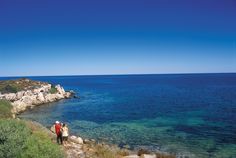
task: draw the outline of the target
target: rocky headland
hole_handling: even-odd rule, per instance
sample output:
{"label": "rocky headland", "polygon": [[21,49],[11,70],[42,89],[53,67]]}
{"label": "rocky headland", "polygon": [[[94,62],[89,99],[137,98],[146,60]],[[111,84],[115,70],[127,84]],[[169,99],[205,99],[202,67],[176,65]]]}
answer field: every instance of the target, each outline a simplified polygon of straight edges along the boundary
{"label": "rocky headland", "polygon": [[35,81],[28,79],[18,79],[16,80],[0,81],[0,99],[2,99],[10,101],[13,107],[12,110],[13,117],[15,117],[15,115],[25,111],[27,109],[35,107],[35,106],[57,101],[62,99],[69,98],[73,95],[73,92],[66,92],[62,86],[58,85],[53,86],[53,85],[46,82],[36,81]]}

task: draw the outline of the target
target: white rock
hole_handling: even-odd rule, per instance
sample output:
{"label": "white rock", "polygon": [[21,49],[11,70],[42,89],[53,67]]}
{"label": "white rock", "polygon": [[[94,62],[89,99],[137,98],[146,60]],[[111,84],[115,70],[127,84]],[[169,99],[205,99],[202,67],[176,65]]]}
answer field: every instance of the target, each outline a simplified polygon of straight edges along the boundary
{"label": "white rock", "polygon": [[152,154],[153,155],[149,154],[144,154],[143,153],[142,158],[156,158],[156,155]]}
{"label": "white rock", "polygon": [[33,101],[33,98],[30,96],[23,96],[21,100],[23,101],[21,102],[23,102],[27,105],[32,105]]}
{"label": "white rock", "polygon": [[20,91],[16,93],[16,99],[18,100],[22,98],[25,92],[24,91]]}
{"label": "white rock", "polygon": [[44,96],[42,92],[39,92],[36,98],[38,100],[42,103],[44,103],[45,99]]}
{"label": "white rock", "polygon": [[59,85],[56,85],[55,88],[57,89],[58,93],[64,95],[65,93],[65,92],[64,88]]}
{"label": "white rock", "polygon": [[24,102],[20,100],[18,100],[12,103],[13,107],[12,111],[14,112],[12,113],[18,113],[25,110],[27,108],[27,104]]}
{"label": "white rock", "polygon": [[77,139],[77,137],[73,135],[69,137],[72,139]]}
{"label": "white rock", "polygon": [[25,90],[24,96],[30,96],[35,94],[30,90],[27,90],[26,92]]}
{"label": "white rock", "polygon": [[71,136],[70,135],[70,140],[75,143],[79,144],[83,144],[83,139],[81,137]]}
{"label": "white rock", "polygon": [[56,98],[57,100],[62,99],[65,97],[61,94],[57,93],[56,94]]}
{"label": "white rock", "polygon": [[79,144],[83,144],[83,139],[80,137],[78,137],[77,140]]}
{"label": "white rock", "polygon": [[11,101],[15,101],[16,99],[16,94],[14,93],[7,93],[9,94],[5,94],[5,99]]}
{"label": "white rock", "polygon": [[56,94],[47,94],[45,97],[45,101],[48,102],[52,102],[56,101]]}

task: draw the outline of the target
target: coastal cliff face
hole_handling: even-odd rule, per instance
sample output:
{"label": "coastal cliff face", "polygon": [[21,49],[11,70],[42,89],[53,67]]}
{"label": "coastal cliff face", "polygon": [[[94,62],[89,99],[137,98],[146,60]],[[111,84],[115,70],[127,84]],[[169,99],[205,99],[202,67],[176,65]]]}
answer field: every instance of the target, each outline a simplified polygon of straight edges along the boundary
{"label": "coastal cliff face", "polygon": [[[9,82],[11,83],[7,83],[4,88],[2,88],[5,93],[0,92],[0,99],[4,99],[10,101],[13,107],[12,110],[13,116],[22,112],[29,108],[33,108],[33,107],[41,104],[53,102],[61,99],[68,98],[73,94],[70,92],[66,92],[63,87],[59,86],[61,85],[56,85],[55,87],[48,83],[44,82],[34,81],[27,79],[18,79],[20,80],[16,80]],[[15,90],[15,89],[19,89],[19,90],[14,93],[9,93],[7,92],[12,91],[12,89]],[[21,85],[24,85],[24,89],[21,89]]]}

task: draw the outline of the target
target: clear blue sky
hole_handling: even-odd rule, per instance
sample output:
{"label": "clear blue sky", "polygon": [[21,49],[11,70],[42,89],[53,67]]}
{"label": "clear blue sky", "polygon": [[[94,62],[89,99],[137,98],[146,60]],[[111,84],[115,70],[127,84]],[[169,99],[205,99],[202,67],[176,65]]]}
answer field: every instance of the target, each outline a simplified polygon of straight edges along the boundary
{"label": "clear blue sky", "polygon": [[0,76],[37,75],[72,75],[95,74],[119,74],[174,73],[225,72],[236,72],[236,0],[72,0],[63,0],[0,0]]}

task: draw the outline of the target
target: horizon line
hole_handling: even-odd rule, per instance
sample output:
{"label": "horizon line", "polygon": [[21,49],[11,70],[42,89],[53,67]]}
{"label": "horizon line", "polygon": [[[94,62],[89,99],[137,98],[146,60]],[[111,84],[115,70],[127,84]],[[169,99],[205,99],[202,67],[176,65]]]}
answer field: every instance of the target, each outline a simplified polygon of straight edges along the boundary
{"label": "horizon line", "polygon": [[135,75],[133,76],[138,75],[180,75],[197,74],[235,74],[236,72],[185,72],[181,73],[136,73],[120,74],[74,74],[68,75],[70,74],[60,75],[24,75],[8,76],[0,76],[1,78],[14,77],[12,78],[16,77],[14,78],[23,77],[54,77],[69,76],[67,77],[72,76],[123,76],[127,75],[125,76],[131,75],[129,76]]}

